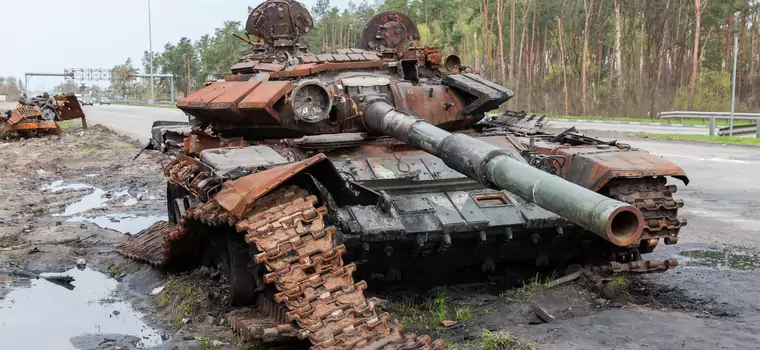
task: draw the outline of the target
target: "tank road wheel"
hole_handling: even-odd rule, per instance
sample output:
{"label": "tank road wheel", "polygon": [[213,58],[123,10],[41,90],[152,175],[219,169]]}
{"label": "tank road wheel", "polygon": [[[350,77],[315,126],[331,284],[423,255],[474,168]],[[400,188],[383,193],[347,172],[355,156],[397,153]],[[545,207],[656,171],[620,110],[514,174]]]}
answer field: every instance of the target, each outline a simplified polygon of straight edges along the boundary
{"label": "tank road wheel", "polygon": [[230,284],[230,302],[231,306],[242,306],[254,304],[255,299],[255,291],[257,286],[250,264],[252,260],[249,251],[249,246],[242,235],[232,232],[227,235],[227,248],[226,267],[227,279]]}
{"label": "tank road wheel", "polygon": [[606,194],[610,197],[633,205],[639,209],[644,217],[646,225],[642,234],[639,250],[642,254],[651,253],[658,244],[660,240],[664,240],[666,244],[676,244],[678,240],[678,235],[681,228],[686,225],[686,220],[678,215],[678,209],[684,206],[683,200],[672,197],[677,189],[675,185],[667,185],[666,177],[657,177],[655,178],[627,178],[615,179],[608,185]]}
{"label": "tank road wheel", "polygon": [[166,194],[166,198],[168,218],[168,222],[172,224],[178,224],[179,218],[176,216],[175,203],[174,201],[177,197],[176,191],[167,180]]}

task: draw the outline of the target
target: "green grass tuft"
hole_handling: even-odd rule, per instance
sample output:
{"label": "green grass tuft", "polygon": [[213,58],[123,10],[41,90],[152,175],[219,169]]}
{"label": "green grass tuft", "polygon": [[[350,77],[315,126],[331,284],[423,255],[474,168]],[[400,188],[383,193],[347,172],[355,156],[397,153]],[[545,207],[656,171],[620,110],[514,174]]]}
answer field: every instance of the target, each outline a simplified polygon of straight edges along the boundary
{"label": "green grass tuft", "polygon": [[470,320],[473,318],[473,314],[472,310],[468,307],[463,307],[455,310],[455,320],[458,322],[465,322]]}
{"label": "green grass tuft", "polygon": [[61,121],[63,122],[59,122],[58,125],[62,130],[65,130],[70,128],[74,125],[72,121]]}
{"label": "green grass tuft", "polygon": [[622,274],[617,275],[611,279],[609,283],[613,286],[618,288],[622,291],[627,291],[632,283],[626,274],[622,273]]}
{"label": "green grass tuft", "polygon": [[502,332],[492,332],[486,329],[484,329],[480,336],[480,340],[477,347],[482,350],[531,350],[535,349],[534,345],[528,342],[509,335]]}
{"label": "green grass tuft", "polygon": [[112,278],[115,278],[122,275],[124,271],[123,267],[120,265],[109,265],[107,271],[107,275]]}
{"label": "green grass tuft", "polygon": [[715,143],[737,144],[750,145],[760,145],[760,138],[747,137],[749,138],[740,137],[718,136],[698,135],[665,134],[637,133],[637,136],[642,137],[646,137],[660,139],[691,141],[697,141]]}

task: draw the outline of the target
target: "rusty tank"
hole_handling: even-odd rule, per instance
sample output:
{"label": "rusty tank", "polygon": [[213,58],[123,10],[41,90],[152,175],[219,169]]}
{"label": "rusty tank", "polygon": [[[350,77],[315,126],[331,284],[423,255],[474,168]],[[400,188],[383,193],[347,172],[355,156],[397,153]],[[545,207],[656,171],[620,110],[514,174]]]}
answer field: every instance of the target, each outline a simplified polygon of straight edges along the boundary
{"label": "rusty tank", "polygon": [[[514,96],[511,90],[479,77],[455,55],[443,56],[437,46],[420,46],[417,27],[406,15],[396,12],[380,12],[364,26],[360,48],[341,49],[329,54],[311,54],[298,40],[312,29],[312,17],[299,2],[288,0],[267,0],[254,9],[245,25],[251,52],[232,67],[232,74],[186,97],[176,105],[188,115],[188,122],[155,122],[148,147],[168,154],[173,159],[166,165],[168,222],[160,222],[134,236],[116,249],[122,254],[167,269],[187,269],[207,264],[225,271],[232,305],[255,306],[229,315],[230,325],[247,340],[267,341],[293,335],[310,341],[313,349],[445,349],[443,342],[405,332],[388,314],[379,314],[363,294],[369,286],[399,283],[448,283],[454,275],[483,278],[506,267],[530,265],[557,268],[576,263],[602,266],[605,271],[639,273],[660,272],[676,266],[676,261],[642,261],[641,247],[651,247],[655,239],[675,244],[681,223],[675,214],[682,203],[672,198],[675,188],[661,182],[668,176],[687,179],[678,167],[646,152],[598,141],[540,137],[522,130],[528,116],[513,114],[486,116]],[[256,318],[257,310],[266,314],[267,320]]]}
{"label": "rusty tank", "polygon": [[27,138],[47,134],[58,134],[62,132],[57,122],[81,118],[83,127],[86,128],[86,121],[84,112],[78,100],[74,94],[49,96],[47,93],[42,95],[33,97],[21,96],[17,106],[0,117],[0,139],[10,139],[23,137]]}

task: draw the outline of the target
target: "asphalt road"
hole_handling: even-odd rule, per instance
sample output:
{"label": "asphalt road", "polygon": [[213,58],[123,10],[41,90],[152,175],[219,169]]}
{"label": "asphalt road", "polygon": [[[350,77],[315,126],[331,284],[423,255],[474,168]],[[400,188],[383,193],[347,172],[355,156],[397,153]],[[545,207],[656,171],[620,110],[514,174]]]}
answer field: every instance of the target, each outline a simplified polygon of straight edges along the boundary
{"label": "asphalt road", "polygon": [[663,125],[642,125],[624,124],[604,123],[578,122],[559,120],[551,120],[549,126],[556,128],[569,128],[574,126],[579,130],[591,130],[636,133],[640,132],[644,133],[663,134],[675,134],[708,135],[709,131],[707,128],[683,127]]}
{"label": "asphalt road", "polygon": [[154,121],[187,121],[187,116],[180,109],[172,108],[140,107],[135,106],[115,105],[95,105],[93,106],[84,106],[85,114],[89,125],[100,124],[110,128],[113,130],[139,140],[144,143],[149,139],[151,127]]}

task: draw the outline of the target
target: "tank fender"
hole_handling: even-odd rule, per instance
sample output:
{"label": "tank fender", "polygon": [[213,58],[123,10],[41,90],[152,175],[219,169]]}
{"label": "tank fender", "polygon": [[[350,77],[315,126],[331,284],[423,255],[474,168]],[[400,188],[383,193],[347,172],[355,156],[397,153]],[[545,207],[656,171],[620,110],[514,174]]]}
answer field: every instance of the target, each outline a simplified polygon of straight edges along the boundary
{"label": "tank fender", "polygon": [[573,147],[560,149],[555,153],[565,156],[566,162],[563,171],[565,179],[572,182],[595,191],[599,191],[615,178],[629,178],[671,176],[682,181],[688,186],[689,180],[684,170],[669,160],[642,150],[629,150],[613,149],[605,150],[594,148],[583,148]]}
{"label": "tank fender", "polygon": [[224,183],[221,190],[214,198],[217,203],[238,219],[243,218],[251,206],[260,198],[284,184],[297,180],[297,174],[308,174],[326,189],[339,206],[360,204],[369,205],[376,204],[380,196],[375,192],[354,183],[350,183],[341,177],[334,165],[324,154],[320,153],[305,160],[281,165],[233,180],[229,180]]}

